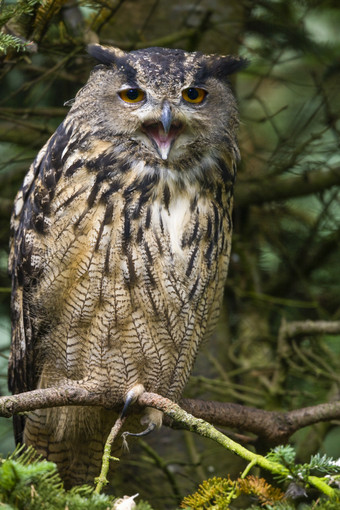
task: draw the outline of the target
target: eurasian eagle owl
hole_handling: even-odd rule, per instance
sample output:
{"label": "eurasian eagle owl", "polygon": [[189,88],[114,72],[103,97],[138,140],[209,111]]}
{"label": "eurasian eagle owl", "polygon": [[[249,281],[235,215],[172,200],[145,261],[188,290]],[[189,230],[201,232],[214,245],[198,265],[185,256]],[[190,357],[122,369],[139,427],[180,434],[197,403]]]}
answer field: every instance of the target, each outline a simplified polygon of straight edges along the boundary
{"label": "eurasian eagle owl", "polygon": [[[230,251],[232,225],[231,216],[235,166],[239,156],[236,134],[238,125],[237,107],[227,77],[244,66],[244,60],[235,57],[190,53],[180,50],[156,48],[125,52],[115,48],[92,45],[88,52],[101,63],[94,68],[87,83],[78,93],[68,115],[35,159],[16,198],[13,216],[10,267],[13,282],[12,307],[12,347],[9,371],[9,386],[14,393],[60,385],[73,381],[108,392],[120,403],[130,400],[144,389],[178,401],[189,375],[200,343],[210,334],[219,314]],[[112,412],[92,407],[66,407],[32,412],[25,418],[16,418],[17,439],[32,445],[47,458],[55,462],[68,485],[91,480],[98,475],[104,440],[113,422]],[[162,418],[151,412],[148,420],[160,422]]]}

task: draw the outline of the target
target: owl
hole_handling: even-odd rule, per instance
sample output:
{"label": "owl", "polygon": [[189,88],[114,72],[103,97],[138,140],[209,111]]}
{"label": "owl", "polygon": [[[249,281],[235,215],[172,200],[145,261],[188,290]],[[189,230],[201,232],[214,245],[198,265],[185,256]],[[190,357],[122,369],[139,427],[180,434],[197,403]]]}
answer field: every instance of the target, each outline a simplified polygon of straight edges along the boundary
{"label": "owl", "polygon": [[[179,399],[202,341],[209,336],[219,315],[231,247],[233,189],[239,152],[237,142],[238,110],[227,78],[246,64],[238,57],[211,55],[174,49],[154,48],[125,52],[117,48],[91,44],[88,51],[98,62],[85,86],[79,91],[67,116],[36,157],[15,200],[9,268],[12,278],[12,342],[9,369],[9,387],[13,393],[73,383],[107,393],[111,400],[126,407],[144,391],[155,392],[174,401]],[[39,410],[15,419],[16,440],[34,446],[39,453],[57,464],[66,486],[92,481],[99,474],[104,442],[114,420],[114,412],[99,408],[74,406]],[[161,425],[161,412],[145,409],[145,423]]]}

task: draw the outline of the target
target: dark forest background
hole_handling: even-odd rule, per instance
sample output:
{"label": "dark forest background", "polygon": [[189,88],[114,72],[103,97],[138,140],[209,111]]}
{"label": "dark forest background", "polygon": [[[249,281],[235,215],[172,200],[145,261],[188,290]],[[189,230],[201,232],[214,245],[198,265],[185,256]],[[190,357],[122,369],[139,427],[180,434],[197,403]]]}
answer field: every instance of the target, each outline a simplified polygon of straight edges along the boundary
{"label": "dark forest background", "polygon": [[[222,313],[218,328],[210,342],[202,349],[185,392],[186,397],[240,403],[261,409],[284,411],[340,399],[340,330],[335,328],[334,334],[324,333],[322,327],[312,333],[301,332],[288,338],[279,334],[286,323],[312,321],[340,321],[339,221],[340,217],[340,86],[340,8],[337,0],[229,0],[171,0],[23,1],[1,2],[0,14],[0,220],[0,387],[2,396],[7,393],[6,372],[10,338],[10,282],[7,271],[10,214],[14,197],[33,158],[67,113],[65,102],[73,98],[88,76],[94,62],[86,53],[86,45],[91,42],[117,46],[125,50],[151,46],[164,46],[224,54],[234,53],[250,59],[250,66],[233,80],[240,110],[241,124],[239,138],[242,158],[235,193],[233,248]],[[211,476],[238,476],[245,462],[211,442],[182,431],[163,429],[132,447],[131,452],[122,456],[115,486],[118,495],[139,493],[157,508],[174,508],[181,497],[195,490],[199,482]],[[301,463],[317,452],[340,458],[340,419],[301,429],[291,439]],[[0,419],[0,453],[5,454],[14,448],[10,420]]]}

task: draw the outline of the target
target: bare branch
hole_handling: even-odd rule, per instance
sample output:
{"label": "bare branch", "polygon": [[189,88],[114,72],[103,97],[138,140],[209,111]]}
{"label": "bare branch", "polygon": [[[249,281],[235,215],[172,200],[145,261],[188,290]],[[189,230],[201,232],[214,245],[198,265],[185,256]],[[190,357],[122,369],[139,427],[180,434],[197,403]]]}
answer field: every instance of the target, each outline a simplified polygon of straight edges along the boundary
{"label": "bare branch", "polygon": [[77,386],[66,385],[56,388],[51,388],[39,389],[15,395],[2,397],[0,399],[0,415],[7,418],[20,413],[27,412],[37,409],[49,408],[61,406],[77,405],[98,406],[113,408],[114,406],[107,405],[107,397],[104,393],[90,391],[83,387]]}
{"label": "bare branch", "polygon": [[316,192],[320,192],[340,184],[340,167],[335,167],[327,170],[323,169],[313,171],[305,172],[303,174],[288,178],[276,177],[271,178],[265,177],[252,182],[239,180],[235,190],[235,203],[239,206],[251,205],[308,195]]}
{"label": "bare branch", "polygon": [[279,333],[279,337],[283,337],[284,339],[293,338],[297,336],[315,335],[324,334],[340,334],[340,321],[312,321],[297,321],[288,323],[284,321],[282,322]]}
{"label": "bare branch", "polygon": [[[183,409],[197,417],[223,427],[231,427],[256,434],[268,444],[275,445],[286,442],[295,431],[306,426],[322,421],[340,418],[340,402],[333,402],[305,408],[284,413],[267,411],[231,403],[225,403],[210,401],[183,399],[180,403]],[[102,393],[100,389],[87,389],[78,385],[55,388],[40,389],[16,395],[3,397],[0,398],[0,416],[9,417],[15,414],[31,411],[35,409],[74,405],[87,406],[101,406],[108,409],[121,410],[123,402],[118,402],[112,396]],[[160,395],[145,392],[138,400],[139,405],[158,408],[164,412],[163,407],[158,407]],[[165,425],[177,427],[171,421],[166,419]],[[166,412],[170,417],[171,413]]]}
{"label": "bare branch", "polygon": [[[327,421],[340,418],[340,401],[317,405],[286,412],[267,411],[232,403],[226,403],[211,401],[184,399],[180,403],[183,408],[195,416],[201,418],[219,426],[226,427],[230,427],[254,433],[271,446],[286,443],[291,435],[301,428],[323,421]],[[148,406],[152,406],[149,402]]]}

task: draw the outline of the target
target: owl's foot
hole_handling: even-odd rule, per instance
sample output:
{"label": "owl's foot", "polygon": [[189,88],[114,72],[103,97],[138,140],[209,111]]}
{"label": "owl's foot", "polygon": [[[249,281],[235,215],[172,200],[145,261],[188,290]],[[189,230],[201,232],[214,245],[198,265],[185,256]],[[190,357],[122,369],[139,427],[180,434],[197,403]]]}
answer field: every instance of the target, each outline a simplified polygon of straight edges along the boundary
{"label": "owl's foot", "polygon": [[141,384],[137,384],[130,390],[128,392],[126,396],[124,406],[120,416],[121,419],[125,417],[130,406],[134,403],[135,403],[138,398],[145,390],[144,386]]}
{"label": "owl's foot", "polygon": [[127,437],[129,436],[136,437],[142,437],[147,435],[151,433],[157,426],[154,422],[150,422],[147,427],[144,431],[138,433],[134,433],[126,431],[122,433],[122,444],[123,448],[125,451],[129,451],[129,446],[127,441]]}
{"label": "owl's foot", "polygon": [[145,430],[141,432],[137,433],[132,433],[127,431],[122,433],[123,440],[126,440],[126,437],[129,436],[138,437],[142,437],[147,435],[154,431],[157,426],[155,423],[151,422],[150,422]]}
{"label": "owl's foot", "polygon": [[[151,433],[155,428],[159,428],[162,423],[163,413],[156,409],[150,408],[146,408],[146,412],[141,420],[141,424],[148,424],[145,430],[138,433],[134,433],[126,431],[122,435],[123,440],[123,444],[127,447],[127,442],[126,437],[129,436],[138,437],[142,437],[147,435]],[[145,390],[143,384],[137,384],[127,393],[123,409],[121,413],[120,419],[126,418],[125,417],[131,404],[133,404]]]}

